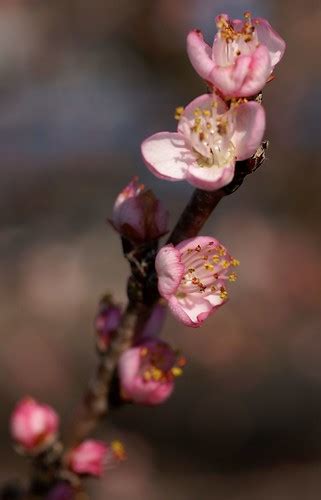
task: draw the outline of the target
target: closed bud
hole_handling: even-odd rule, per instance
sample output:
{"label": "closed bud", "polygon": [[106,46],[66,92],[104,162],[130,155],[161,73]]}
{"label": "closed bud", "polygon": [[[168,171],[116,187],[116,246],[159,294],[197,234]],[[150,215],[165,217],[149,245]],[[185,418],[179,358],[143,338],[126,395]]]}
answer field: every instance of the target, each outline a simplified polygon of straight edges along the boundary
{"label": "closed bud", "polygon": [[125,238],[135,244],[139,244],[157,239],[164,235],[168,230],[168,212],[150,189],[146,189],[144,185],[138,182],[138,178],[134,178],[121,192],[115,201],[111,223],[114,228]]}
{"label": "closed bud", "polygon": [[112,335],[117,329],[120,323],[121,317],[121,311],[120,307],[114,304],[110,296],[106,295],[100,302],[97,316],[96,316],[94,325],[95,327],[97,338],[97,345],[99,350],[104,352],[108,349]]}
{"label": "closed bud", "polygon": [[68,458],[69,469],[73,472],[81,476],[86,475],[98,477],[102,476],[106,469],[125,459],[126,457],[125,450],[122,444],[118,441],[112,442],[110,446],[101,441],[91,439],[83,441],[80,445],[72,449]]}
{"label": "closed bud", "polygon": [[56,412],[49,406],[41,404],[31,398],[26,398],[18,403],[11,416],[10,425],[12,437],[21,448],[25,451],[33,454],[42,452],[54,442],[56,438],[59,424],[59,418]]}

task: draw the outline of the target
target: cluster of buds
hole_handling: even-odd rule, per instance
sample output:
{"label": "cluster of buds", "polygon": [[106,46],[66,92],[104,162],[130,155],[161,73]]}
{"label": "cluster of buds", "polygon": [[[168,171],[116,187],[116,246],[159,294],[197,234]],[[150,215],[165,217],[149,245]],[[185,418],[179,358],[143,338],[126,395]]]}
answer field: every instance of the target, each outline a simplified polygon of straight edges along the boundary
{"label": "cluster of buds", "polygon": [[[19,451],[32,457],[36,457],[43,453],[49,452],[57,442],[59,430],[59,417],[53,408],[47,405],[42,404],[31,398],[25,398],[18,403],[11,416],[10,427],[12,437]],[[107,467],[125,459],[126,455],[123,445],[118,441],[112,442],[110,446],[103,442],[95,440],[85,440],[80,444],[69,452],[65,462],[67,469],[71,472],[79,476],[94,476],[98,477],[102,475]],[[61,489],[64,488],[62,484]]]}

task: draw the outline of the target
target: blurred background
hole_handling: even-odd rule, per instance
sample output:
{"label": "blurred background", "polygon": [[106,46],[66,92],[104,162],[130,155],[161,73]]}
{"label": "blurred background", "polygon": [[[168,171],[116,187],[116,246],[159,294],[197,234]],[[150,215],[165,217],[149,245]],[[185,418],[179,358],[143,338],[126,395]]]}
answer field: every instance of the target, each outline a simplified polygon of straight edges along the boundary
{"label": "blurred background", "polygon": [[119,238],[105,222],[118,192],[136,174],[169,204],[172,225],[192,192],[187,184],[158,181],[145,168],[140,157],[140,142],[148,135],[161,130],[174,130],[173,110],[204,92],[204,87],[189,63],[185,51],[185,34],[195,26],[203,30],[210,42],[214,32],[214,16],[223,11],[237,18],[246,10],[267,18],[288,43],[286,56],[276,70],[276,79],[263,91],[268,120],[266,136],[271,142],[267,161],[262,169],[248,179],[237,193],[223,201],[203,232],[218,237],[241,262],[238,282],[231,291],[231,301],[197,331],[181,327],[169,316],[163,336],[184,352],[190,361],[171,401],[159,408],[126,407],[114,413],[96,436],[109,440],[115,437],[126,442],[129,458],[125,465],[108,472],[103,481],[90,483],[90,498],[117,500],[212,500],[315,500],[321,493],[321,335],[320,326],[321,268],[320,252],[321,180],[319,143],[320,139],[320,46],[321,4],[316,0],[159,0],[0,0],[0,269],[1,339],[0,362],[1,423],[0,481],[26,478],[28,464],[13,452],[7,428],[10,412],[17,399],[28,393],[56,407],[62,416],[65,430],[95,365],[92,325],[99,297],[107,290],[113,290],[118,301],[123,301],[128,265],[121,259]]}

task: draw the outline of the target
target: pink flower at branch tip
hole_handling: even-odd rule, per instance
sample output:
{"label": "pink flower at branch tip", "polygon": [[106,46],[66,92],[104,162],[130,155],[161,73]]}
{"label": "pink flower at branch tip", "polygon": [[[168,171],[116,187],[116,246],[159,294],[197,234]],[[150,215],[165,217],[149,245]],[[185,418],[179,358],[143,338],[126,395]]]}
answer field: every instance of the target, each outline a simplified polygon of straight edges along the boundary
{"label": "pink flower at branch tip", "polygon": [[265,113],[263,107],[256,102],[235,101],[228,110],[224,101],[215,94],[204,94],[191,102],[185,109],[177,108],[178,127],[177,132],[160,132],[146,139],[142,144],[142,155],[147,166],[157,177],[173,181],[186,180],[191,184],[199,188],[210,191],[216,190],[230,183],[233,178],[236,160],[243,160],[252,156],[256,151],[262,140],[265,128]]}
{"label": "pink flower at branch tip", "polygon": [[171,245],[164,246],[158,253],[156,260],[156,269],[158,276],[158,286],[161,296],[167,299],[169,307],[176,318],[187,326],[195,328],[201,326],[205,319],[227,301],[228,295],[225,283],[236,281],[237,277],[235,272],[229,272],[231,268],[238,266],[240,262],[231,257],[223,246],[216,240],[210,237],[200,236],[182,242],[175,247]]}
{"label": "pink flower at branch tip", "polygon": [[119,194],[114,204],[112,218],[110,221],[113,227],[125,238],[136,244],[142,243],[159,238],[168,232],[168,212],[150,189],[146,189],[144,185],[139,183],[136,176]]}
{"label": "pink flower at branch tip", "polygon": [[175,378],[182,374],[182,369],[186,362],[185,358],[172,349],[166,342],[156,339],[144,339],[140,344],[125,351],[121,356],[118,367],[122,397],[126,400],[145,405],[157,405],[166,401],[173,392]]}
{"label": "pink flower at branch tip", "polygon": [[284,41],[272,28],[267,20],[259,18],[252,19],[250,13],[244,13],[244,20],[231,20],[225,13],[217,16],[216,21],[218,32],[215,37],[212,48],[204,40],[202,33],[198,30],[191,31],[187,38],[187,50],[191,63],[198,74],[208,82],[221,91],[224,96],[233,97],[244,97],[253,96],[261,90],[269,79],[275,66],[281,59],[284,53],[286,45]]}
{"label": "pink flower at branch tip", "polygon": [[117,441],[113,441],[109,447],[106,443],[93,439],[89,439],[84,441],[76,447],[72,449],[68,457],[68,464],[70,470],[79,475],[89,475],[97,477],[101,477],[109,466],[113,465],[117,462],[122,461],[126,458],[125,449],[121,442]]}
{"label": "pink flower at branch tip", "polygon": [[25,398],[17,404],[11,416],[10,425],[12,437],[26,452],[35,453],[39,453],[51,445],[54,441],[57,435],[59,423],[59,418],[56,412],[49,406],[41,404],[31,398]]}

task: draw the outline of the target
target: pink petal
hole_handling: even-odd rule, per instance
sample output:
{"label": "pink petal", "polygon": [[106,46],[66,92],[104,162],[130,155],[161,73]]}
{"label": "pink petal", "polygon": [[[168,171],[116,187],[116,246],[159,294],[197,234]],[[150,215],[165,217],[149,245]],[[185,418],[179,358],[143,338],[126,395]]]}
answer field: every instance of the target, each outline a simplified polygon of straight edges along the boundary
{"label": "pink petal", "polygon": [[210,81],[217,87],[219,88],[224,95],[229,96],[236,96],[241,97],[240,90],[248,73],[251,63],[252,57],[248,55],[240,55],[236,60],[234,64],[227,66],[215,66],[212,71],[209,77]]}
{"label": "pink petal", "polygon": [[160,249],[155,260],[155,265],[158,276],[158,286],[160,294],[167,299],[176,292],[184,273],[184,266],[181,262],[180,257],[180,252],[170,244]]}
{"label": "pink petal", "polygon": [[251,101],[237,106],[235,110],[235,130],[231,140],[236,148],[237,160],[243,160],[252,156],[256,151],[262,140],[265,129],[265,112],[263,107],[257,102]]}
{"label": "pink petal", "polygon": [[185,178],[186,169],[187,165],[195,163],[195,157],[191,150],[187,148],[185,139],[180,133],[160,132],[148,138],[142,143],[141,150],[146,165],[157,177],[173,181],[181,180]]}
{"label": "pink petal", "polygon": [[212,166],[214,167],[206,167],[194,166],[189,168],[186,178],[190,183],[196,187],[209,191],[217,190],[225,186],[230,183],[233,178],[235,169],[235,160],[231,163],[223,167]]}
{"label": "pink petal", "polygon": [[266,46],[269,51],[271,60],[272,68],[281,60],[285,51],[286,45],[285,41],[276,33],[267,20],[261,18],[257,18],[253,20],[255,26],[258,39],[259,43]]}
{"label": "pink petal", "polygon": [[196,71],[202,78],[207,79],[214,66],[214,63],[211,57],[211,49],[209,45],[204,41],[203,34],[198,30],[193,30],[188,34],[187,39],[187,52],[192,65]]}
{"label": "pink petal", "polygon": [[169,306],[173,314],[184,324],[191,327],[196,328],[200,327],[203,321],[212,313],[213,307],[209,301],[202,297],[197,293],[192,293],[187,296],[186,299],[182,299],[172,298],[169,302]]}
{"label": "pink petal", "polygon": [[182,306],[179,300],[174,296],[172,296],[168,302],[168,304],[169,308],[174,316],[182,323],[186,326],[196,328],[199,326],[196,322],[195,324]]}
{"label": "pink petal", "polygon": [[271,58],[268,49],[264,45],[260,45],[255,51],[252,55],[251,62],[248,74],[240,91],[240,96],[246,97],[254,95],[261,91],[270,75],[272,71]]}

